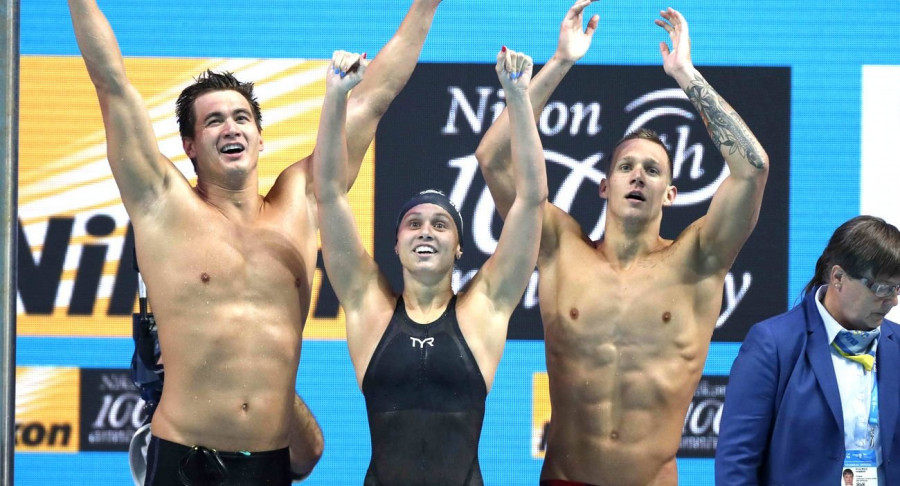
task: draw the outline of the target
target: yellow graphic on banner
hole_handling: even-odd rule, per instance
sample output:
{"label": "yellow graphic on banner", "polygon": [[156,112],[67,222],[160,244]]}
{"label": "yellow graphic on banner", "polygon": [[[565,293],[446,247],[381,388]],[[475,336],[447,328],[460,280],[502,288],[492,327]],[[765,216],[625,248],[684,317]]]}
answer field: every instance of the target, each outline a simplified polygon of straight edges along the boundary
{"label": "yellow graphic on banner", "polygon": [[[80,57],[23,56],[21,60],[19,151],[19,219],[26,242],[18,248],[26,261],[19,265],[18,334],[42,336],[103,336],[124,337],[131,336],[131,312],[135,307],[135,283],[122,271],[132,265],[131,253],[122,249],[130,238],[129,222],[106,159],[105,136],[97,97]],[[283,169],[313,151],[324,90],[325,60],[128,58],[125,62],[129,79],[143,96],[162,152],[194,183],[193,166],[184,153],[174,114],[176,97],[201,71],[232,71],[240,80],[254,82],[262,111],[263,135],[267,147],[259,162],[260,193],[265,194]],[[373,253],[374,187],[374,150],[370,147],[350,196],[366,250]],[[341,310],[336,317],[308,319],[304,338],[345,339],[344,317]],[[322,278],[320,269],[315,274],[310,316],[315,316]]]}
{"label": "yellow graphic on banner", "polygon": [[80,370],[75,368],[32,367],[17,367],[16,372],[15,432],[15,452],[75,452],[79,451],[80,424],[79,420],[80,402]]}
{"label": "yellow graphic on banner", "polygon": [[547,437],[547,433],[551,417],[551,408],[549,394],[549,383],[548,376],[546,372],[533,373],[533,411],[532,434],[532,457],[535,459],[543,459],[546,451]]}

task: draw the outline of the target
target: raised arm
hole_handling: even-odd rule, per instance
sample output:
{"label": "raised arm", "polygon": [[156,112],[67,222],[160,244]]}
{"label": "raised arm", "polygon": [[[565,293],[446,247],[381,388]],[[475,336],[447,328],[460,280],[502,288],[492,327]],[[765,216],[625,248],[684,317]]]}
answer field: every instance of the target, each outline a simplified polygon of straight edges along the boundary
{"label": "raised arm", "polygon": [[110,25],[94,0],[69,0],[68,3],[77,41],[90,77],[95,87],[101,110],[107,138],[107,157],[124,203],[132,219],[138,218],[143,208],[162,191],[164,180],[169,170],[178,171],[160,154],[150,118],[140,94],[127,79],[120,49]]}
{"label": "raised arm", "polygon": [[658,19],[654,22],[668,32],[673,45],[671,50],[665,42],[659,43],[665,72],[673,78],[685,92],[701,116],[714,143],[718,147],[731,173],[721,185],[712,199],[707,214],[700,222],[699,235],[701,262],[707,273],[721,272],[730,267],[742,246],[756,225],[768,172],[768,157],[756,138],[738,114],[709,84],[694,67],[691,60],[691,48],[687,22],[679,11],[670,8],[659,13],[663,19]]}
{"label": "raised arm", "polygon": [[528,93],[533,66],[531,57],[509,50],[504,47],[497,57],[496,71],[505,92],[510,120],[512,170],[515,187],[514,198],[506,217],[496,250],[483,266],[470,287],[470,291],[482,290],[497,310],[511,313],[520,300],[536,264],[544,206],[548,195],[544,156]]}
{"label": "raised arm", "polygon": [[345,123],[347,104],[347,93],[358,84],[365,74],[367,61],[362,56],[336,50],[326,76],[326,91],[318,129],[317,142],[313,158],[315,177],[314,187],[322,246],[322,253],[326,272],[340,302],[348,314],[357,310],[362,306],[364,290],[378,279],[379,271],[372,258],[364,248],[353,215],[348,196],[348,189],[345,183],[348,171],[347,130]]}
{"label": "raised arm", "polygon": [[[592,16],[585,29],[583,15],[584,9],[595,0],[577,0],[569,9],[561,24],[557,49],[551,59],[547,62],[530,83],[528,92],[533,111],[533,116],[537,118],[553,92],[573,65],[583,57],[589,47],[599,21],[599,15]],[[484,135],[476,151],[476,157],[501,217],[506,218],[515,197],[516,187],[510,155],[510,127],[508,110],[504,110]]]}
{"label": "raised arm", "polygon": [[394,36],[380,51],[372,61],[368,69],[364,80],[351,92],[347,113],[347,143],[349,166],[346,177],[348,188],[352,186],[357,176],[364,156],[375,135],[378,124],[390,105],[406,84],[410,77],[418,61],[424,43],[441,0],[413,0],[411,7]]}

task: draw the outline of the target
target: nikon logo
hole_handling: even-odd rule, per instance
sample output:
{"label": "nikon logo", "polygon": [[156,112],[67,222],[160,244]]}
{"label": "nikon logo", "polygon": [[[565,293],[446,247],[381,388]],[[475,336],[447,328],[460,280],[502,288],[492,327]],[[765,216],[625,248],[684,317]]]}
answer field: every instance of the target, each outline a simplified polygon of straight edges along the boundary
{"label": "nikon logo", "polygon": [[79,407],[80,393],[79,384],[80,370],[76,368],[34,367],[17,367],[16,374],[15,444],[17,450],[32,452],[74,452],[78,451],[80,426],[79,417]]}
{"label": "nikon logo", "polygon": [[33,448],[42,446],[65,447],[69,446],[72,436],[72,425],[68,423],[51,423],[47,424],[39,422],[15,422],[15,444],[17,447],[22,446]]}
{"label": "nikon logo", "polygon": [[[69,252],[75,219],[71,217],[51,217],[48,221],[39,261],[31,251],[30,243],[26,236],[20,220],[18,227],[18,286],[20,299],[26,313],[52,315],[60,288],[66,257]],[[68,308],[68,316],[93,315],[105,263],[109,255],[109,244],[85,243],[82,248],[74,278],[71,297]],[[113,316],[131,316],[137,290],[137,276],[133,269],[131,252],[134,245],[133,231],[129,225],[119,258],[119,264],[115,275],[110,302],[105,314]],[[85,227],[87,234],[98,238],[107,237],[115,231],[116,221],[108,215],[98,214],[87,220]]]}

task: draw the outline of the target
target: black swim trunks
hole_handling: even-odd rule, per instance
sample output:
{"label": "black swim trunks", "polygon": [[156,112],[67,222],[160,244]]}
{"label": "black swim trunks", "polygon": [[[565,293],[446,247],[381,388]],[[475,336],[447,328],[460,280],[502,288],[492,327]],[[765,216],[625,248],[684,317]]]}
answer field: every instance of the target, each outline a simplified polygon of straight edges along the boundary
{"label": "black swim trunks", "polygon": [[221,452],[198,446],[190,447],[153,436],[150,441],[147,457],[147,471],[145,486],[255,486],[259,485],[280,486],[289,486],[291,482],[290,459],[288,448],[262,452]]}

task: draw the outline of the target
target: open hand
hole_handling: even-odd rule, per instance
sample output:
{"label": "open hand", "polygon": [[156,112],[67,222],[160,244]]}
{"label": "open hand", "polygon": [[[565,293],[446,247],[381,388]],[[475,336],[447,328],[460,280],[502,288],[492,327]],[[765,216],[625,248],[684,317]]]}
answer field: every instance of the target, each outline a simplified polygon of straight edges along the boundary
{"label": "open hand", "polygon": [[670,7],[666,10],[661,11],[660,16],[664,19],[655,19],[655,24],[666,30],[672,42],[672,48],[665,42],[660,42],[660,49],[663,59],[663,66],[666,73],[674,77],[679,73],[693,68],[691,57],[691,46],[687,22],[681,13]]}
{"label": "open hand", "polygon": [[594,34],[599,24],[599,15],[592,15],[586,27],[584,27],[583,12],[585,8],[596,0],[576,0],[567,13],[561,24],[556,56],[561,60],[574,63],[581,59],[585,54],[590,46]]}

